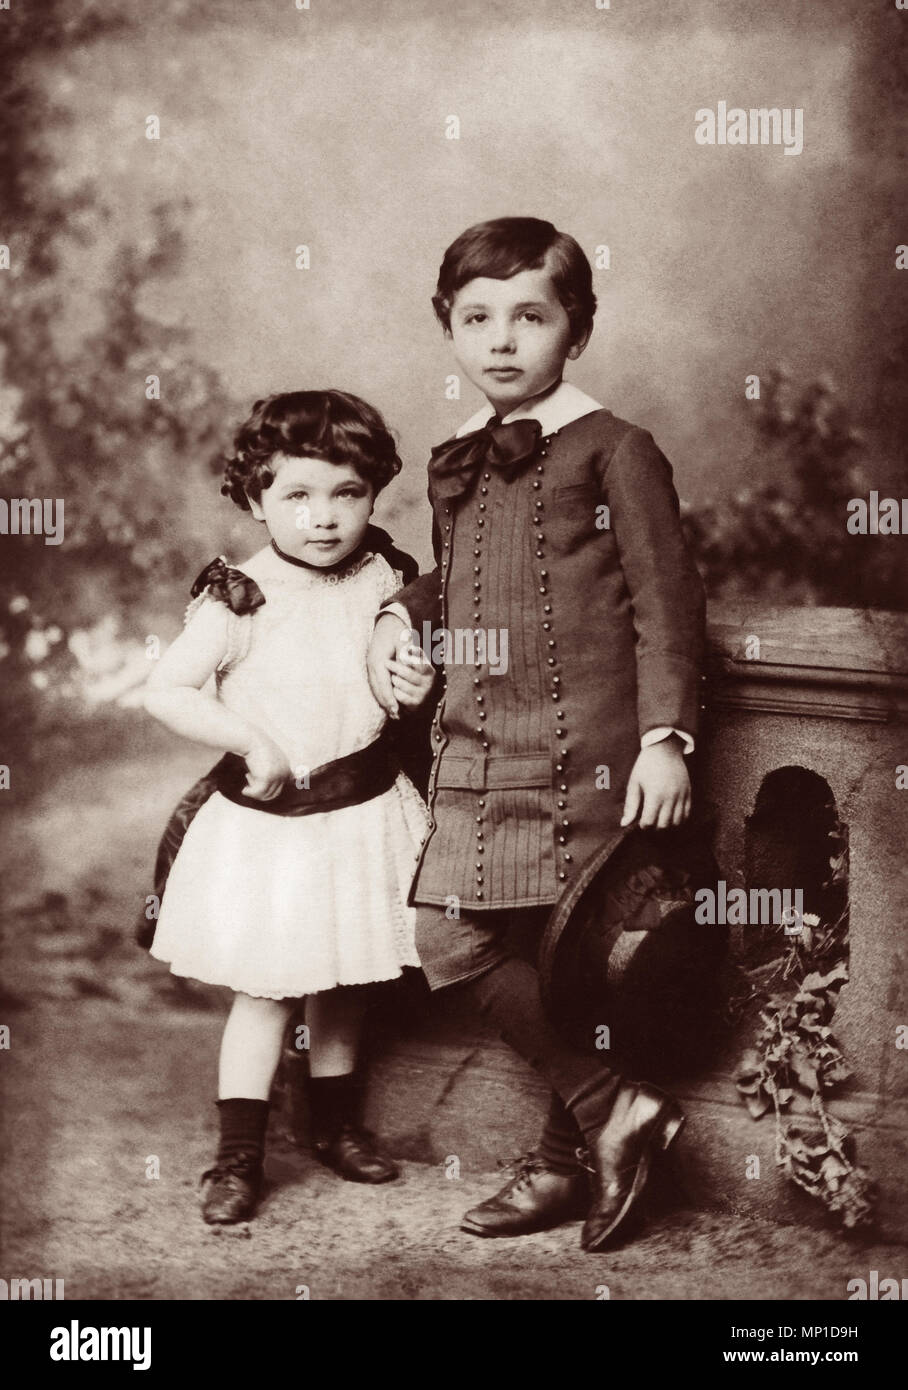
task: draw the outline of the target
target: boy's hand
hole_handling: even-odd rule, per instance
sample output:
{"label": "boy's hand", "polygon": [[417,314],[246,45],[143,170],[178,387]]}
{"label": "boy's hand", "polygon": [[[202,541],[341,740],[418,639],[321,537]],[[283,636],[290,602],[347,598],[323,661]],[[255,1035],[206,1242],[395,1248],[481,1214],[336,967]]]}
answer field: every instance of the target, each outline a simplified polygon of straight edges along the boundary
{"label": "boy's hand", "polygon": [[387,613],[377,620],[367,655],[367,668],[370,685],[375,698],[392,719],[399,718],[400,706],[417,707],[427,696],[433,684],[435,672],[421,650],[412,644],[411,631],[395,614]]}
{"label": "boy's hand", "polygon": [[390,664],[396,657],[401,638],[406,637],[407,629],[399,617],[391,613],[380,615],[375,624],[367,655],[367,674],[372,692],[379,705],[394,719],[399,718],[399,708],[392,684]]}
{"label": "boy's hand", "polygon": [[241,791],[251,799],[266,801],[272,799],[278,795],[290,774],[290,768],[284,753],[267,735],[262,734],[257,736],[244,755],[248,770],[246,784]]}
{"label": "boy's hand", "polygon": [[641,750],[635,762],[629,779],[621,825],[625,826],[633,822],[639,813],[639,828],[664,828],[681,825],[689,816],[691,801],[690,782],[682,751],[682,742],[675,734]]}
{"label": "boy's hand", "polygon": [[434,669],[422,649],[414,643],[408,630],[401,628],[394,658],[389,661],[388,668],[391,673],[391,683],[394,694],[399,704],[409,708],[415,708],[425,700],[431,691],[434,680]]}

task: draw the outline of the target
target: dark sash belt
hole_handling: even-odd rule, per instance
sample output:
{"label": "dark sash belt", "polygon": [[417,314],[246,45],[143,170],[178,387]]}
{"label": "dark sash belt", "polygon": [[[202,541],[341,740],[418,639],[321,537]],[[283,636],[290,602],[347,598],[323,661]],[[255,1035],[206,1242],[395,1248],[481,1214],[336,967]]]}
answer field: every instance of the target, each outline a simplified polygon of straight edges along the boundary
{"label": "dark sash belt", "polygon": [[216,790],[237,805],[282,816],[298,816],[340,809],[365,802],[389,790],[397,777],[400,768],[390,740],[383,734],[368,746],[354,753],[312,769],[305,780],[309,784],[298,787],[295,779],[289,780],[277,796],[269,800],[258,800],[242,793],[246,784],[247,766],[241,757],[228,752],[211,771]]}
{"label": "dark sash belt", "polygon": [[[294,779],[289,780],[277,797],[267,802],[242,795],[247,773],[246,761],[234,754],[227,754],[185,794],[171,816],[160,842],[154,871],[154,894],[159,908],[171,867],[189,826],[201,807],[216,790],[239,806],[283,816],[297,816],[340,809],[365,802],[390,790],[400,770],[391,732],[387,726],[379,738],[362,750],[312,769],[308,777],[309,786],[297,787]],[[136,940],[147,949],[153,942],[157,914],[143,907],[136,926]]]}

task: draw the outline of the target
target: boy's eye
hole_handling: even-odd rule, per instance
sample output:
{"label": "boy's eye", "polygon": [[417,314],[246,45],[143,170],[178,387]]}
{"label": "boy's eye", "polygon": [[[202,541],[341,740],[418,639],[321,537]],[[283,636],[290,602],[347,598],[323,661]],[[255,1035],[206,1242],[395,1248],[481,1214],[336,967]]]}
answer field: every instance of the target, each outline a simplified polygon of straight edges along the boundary
{"label": "boy's eye", "polygon": [[521,316],[525,319],[532,322],[543,322],[542,317],[537,311],[524,311]]}
{"label": "boy's eye", "polygon": [[487,316],[484,313],[478,312],[469,315],[465,318],[464,322],[468,324],[476,322],[481,322],[485,320]]}

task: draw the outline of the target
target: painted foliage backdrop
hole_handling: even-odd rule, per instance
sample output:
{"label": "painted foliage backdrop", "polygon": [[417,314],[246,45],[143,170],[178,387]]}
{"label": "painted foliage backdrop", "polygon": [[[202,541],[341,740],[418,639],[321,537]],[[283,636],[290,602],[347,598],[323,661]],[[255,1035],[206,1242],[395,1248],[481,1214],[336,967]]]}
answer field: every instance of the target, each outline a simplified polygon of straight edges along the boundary
{"label": "painted foliage backdrop", "polygon": [[[468,223],[514,211],[546,216],[576,235],[591,256],[607,245],[609,267],[596,270],[601,307],[593,340],[573,379],[617,412],[651,429],[674,464],[694,543],[713,592],[759,586],[788,601],[908,606],[900,546],[845,536],[845,500],[875,487],[905,494],[904,277],[896,268],[898,190],[904,183],[907,16],[893,7],[789,0],[692,0],[680,8],[646,0],[598,9],[595,0],[311,0],[307,10],[290,0],[163,0],[142,7],[119,0],[19,0],[0,14],[0,243],[9,247],[9,267],[0,272],[0,493],[65,499],[65,542],[52,548],[39,537],[0,537],[0,602],[5,726],[19,748],[39,736],[89,748],[83,714],[111,708],[146,672],[149,640],[173,636],[190,579],[220,549],[237,559],[259,542],[252,525],[219,496],[211,462],[252,400],[273,390],[337,384],[372,399],[399,433],[406,470],[382,501],[380,518],[426,563],[430,559],[423,468],[428,449],[477,407],[471,387],[456,401],[444,387],[453,366],[428,302],[443,247]],[[694,112],[718,104],[803,108],[804,150],[698,146]],[[744,400],[747,374],[761,376],[761,400]],[[159,378],[160,398],[147,399],[148,378]]]}

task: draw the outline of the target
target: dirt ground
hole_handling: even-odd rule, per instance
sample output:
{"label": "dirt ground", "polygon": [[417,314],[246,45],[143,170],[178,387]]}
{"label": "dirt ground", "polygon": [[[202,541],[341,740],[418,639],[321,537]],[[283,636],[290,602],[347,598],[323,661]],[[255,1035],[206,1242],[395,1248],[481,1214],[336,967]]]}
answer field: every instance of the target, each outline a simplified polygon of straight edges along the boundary
{"label": "dirt ground", "polygon": [[197,1177],[211,1161],[215,1131],[214,1078],[225,1000],[220,992],[175,985],[165,969],[131,944],[132,915],[144,896],[156,835],[174,798],[211,759],[191,748],[171,755],[140,747],[102,769],[63,771],[58,787],[9,820],[5,839],[4,984],[0,1022],[10,1027],[9,1050],[0,1050],[4,1112],[2,1278],[64,1278],[66,1298],[103,1299],[547,1300],[610,1299],[845,1299],[847,1282],[871,1269],[899,1276],[908,1266],[904,1247],[847,1243],[835,1235],[725,1214],[674,1208],[656,1212],[637,1239],[616,1252],[589,1256],[579,1250],[579,1224],[514,1241],[483,1241],[458,1231],[460,1214],[500,1186],[500,1174],[465,1171],[452,1181],[441,1166],[404,1164],[401,1181],[378,1188],[345,1183],[293,1146],[280,1113],[274,1120],[267,1164],[269,1189],[255,1222],[225,1232],[207,1228],[198,1216]]}
{"label": "dirt ground", "polygon": [[63,1013],[46,1005],[14,1015],[12,1047],[6,1057],[7,1146],[3,1270],[18,1277],[63,1277],[67,1298],[161,1299],[504,1300],[597,1299],[606,1285],[611,1299],[844,1299],[848,1280],[871,1268],[895,1272],[905,1267],[905,1250],[876,1246],[854,1248],[831,1235],[715,1213],[676,1210],[658,1214],[635,1242],[612,1254],[582,1254],[577,1224],[515,1241],[482,1241],[458,1231],[461,1212],[496,1189],[500,1175],[468,1172],[452,1182],[441,1167],[406,1163],[401,1181],[376,1189],[343,1182],[292,1146],[276,1124],[267,1163],[270,1189],[258,1216],[250,1225],[219,1232],[206,1227],[197,1213],[197,1177],[211,1160],[215,1116],[211,1090],[220,1031],[218,1014],[149,1009],[140,1015],[107,1001],[86,1001]]}

